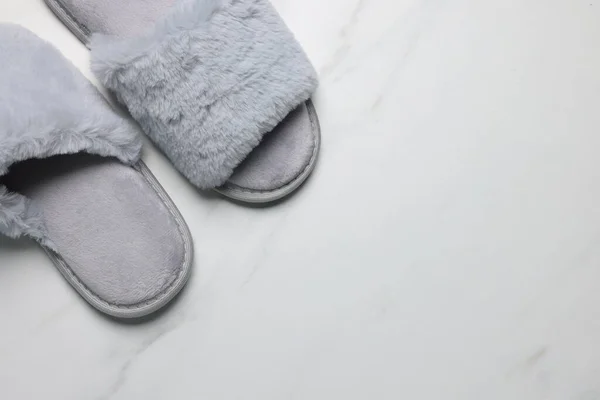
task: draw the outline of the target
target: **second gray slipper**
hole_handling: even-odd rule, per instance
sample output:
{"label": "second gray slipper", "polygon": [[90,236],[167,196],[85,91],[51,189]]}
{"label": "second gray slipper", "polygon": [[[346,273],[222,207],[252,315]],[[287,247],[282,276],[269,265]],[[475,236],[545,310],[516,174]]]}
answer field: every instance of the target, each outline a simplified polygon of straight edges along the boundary
{"label": "second gray slipper", "polygon": [[191,182],[200,188],[212,188],[229,197],[245,202],[268,202],[282,198],[297,189],[314,169],[320,145],[320,129],[315,111],[309,98],[317,86],[316,73],[300,46],[268,0],[62,0],[44,0],[58,17],[92,50],[92,68],[100,80],[125,105],[147,134]]}
{"label": "second gray slipper", "polygon": [[22,27],[0,24],[0,162],[0,233],[14,238],[25,236],[37,240],[68,282],[93,306],[104,313],[121,318],[137,318],[150,314],[167,304],[182,288],[189,277],[193,249],[189,231],[176,207],[140,159],[141,143],[137,127],[115,113],[92,84],[53,47]]}

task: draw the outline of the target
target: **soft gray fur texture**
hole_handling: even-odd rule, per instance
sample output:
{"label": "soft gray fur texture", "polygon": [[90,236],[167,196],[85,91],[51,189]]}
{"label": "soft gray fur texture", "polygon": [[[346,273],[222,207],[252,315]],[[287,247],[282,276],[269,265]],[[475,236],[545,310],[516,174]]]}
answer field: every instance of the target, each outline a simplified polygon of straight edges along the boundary
{"label": "soft gray fur texture", "polygon": [[22,235],[26,235],[36,240],[46,247],[56,251],[54,244],[48,238],[43,216],[40,210],[26,197],[18,194],[9,192],[5,187],[0,185],[0,232],[11,238],[16,238]]}
{"label": "soft gray fur texture", "polygon": [[191,182],[201,188],[210,188],[222,185],[231,175],[234,169],[260,142],[264,134],[272,130],[289,112],[308,99],[317,86],[316,72],[292,34],[267,0],[183,0],[171,9],[171,13],[146,34],[128,39],[98,34],[91,37],[92,68],[102,83],[114,92],[149,136]]}
{"label": "soft gray fur texture", "polygon": [[[0,121],[0,176],[7,174],[10,166],[17,162],[35,158],[44,158],[61,154],[70,154],[84,151],[93,154],[115,157],[125,163],[132,164],[140,158],[141,144],[137,127],[115,113],[92,84],[53,47],[25,29],[15,25],[0,24]],[[30,236],[49,248],[54,247],[47,237],[43,217],[32,202],[21,194],[9,192],[7,188],[0,184],[0,233],[14,238],[24,235]]]}

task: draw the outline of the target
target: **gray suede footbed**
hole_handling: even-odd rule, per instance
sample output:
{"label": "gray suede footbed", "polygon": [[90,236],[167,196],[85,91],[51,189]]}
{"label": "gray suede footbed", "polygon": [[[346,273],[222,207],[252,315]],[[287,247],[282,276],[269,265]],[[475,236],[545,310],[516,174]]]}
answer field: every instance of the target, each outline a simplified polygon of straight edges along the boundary
{"label": "gray suede footbed", "polygon": [[0,79],[0,147],[7,152],[0,151],[0,232],[12,237],[28,236],[38,241],[67,280],[89,303],[102,312],[118,318],[137,318],[145,316],[166,305],[182,288],[189,277],[193,251],[190,233],[178,210],[165,192],[139,158],[141,146],[138,128],[114,112],[90,82],[53,47],[23,28],[3,23],[0,27],[0,67],[3,73]]}
{"label": "gray suede footbed", "polygon": [[[48,6],[83,43],[92,48],[92,67],[102,83],[115,92],[144,130],[189,180],[200,188],[219,186],[215,190],[223,195],[243,202],[264,203],[280,199],[295,191],[308,177],[315,166],[320,146],[320,129],[316,113],[310,100],[304,101],[316,87],[314,72],[292,35],[266,0],[132,0],[125,2],[118,0],[45,0]],[[247,141],[238,152],[234,152],[240,138],[232,138],[206,150],[207,154],[232,152],[230,159],[225,159],[214,169],[212,164],[203,165],[206,157],[195,155],[199,141],[186,135],[171,135],[174,120],[180,119],[179,108],[166,104],[173,109],[165,112],[165,103],[151,105],[172,117],[159,116],[166,121],[149,120],[146,116],[150,106],[143,104],[139,107],[136,101],[139,97],[151,98],[148,91],[144,97],[134,93],[138,89],[143,94],[147,88],[137,88],[124,81],[128,75],[135,84],[153,71],[130,71],[131,66],[123,64],[123,60],[143,58],[145,54],[128,54],[146,46],[152,49],[151,37],[159,35],[176,37],[171,30],[187,28],[192,18],[202,19],[202,16],[187,16],[204,12],[207,7],[219,8],[225,3],[230,8],[238,7],[252,10],[249,15],[264,13],[269,29],[262,29],[261,20],[248,20],[243,27],[228,28],[231,17],[215,14],[209,21],[217,31],[223,29],[221,46],[232,46],[246,35],[254,35],[254,41],[266,40],[264,50],[255,45],[232,50],[230,55],[219,50],[215,57],[223,59],[214,62],[216,70],[236,69],[229,64],[239,64],[241,71],[231,73],[244,76],[257,73],[242,68],[271,69],[273,75],[245,88],[248,94],[238,94],[253,99],[260,111],[281,107],[282,115],[274,113],[270,120],[258,122],[258,129],[270,126],[269,133],[243,134]],[[242,102],[238,109],[224,111],[213,125],[222,128],[222,121],[227,120],[230,127],[225,126],[224,130],[245,129],[245,124],[237,128],[230,123],[237,121],[244,124],[258,119],[252,115],[238,115],[239,111],[248,109]],[[177,7],[186,7],[185,12],[181,11],[168,24],[161,20]],[[261,59],[251,60],[254,51],[257,57],[269,57],[267,49],[277,49],[261,68]],[[211,54],[210,38],[201,37],[207,44],[197,50],[205,54]],[[227,86],[229,77],[212,82],[213,87]],[[224,104],[240,102],[239,98],[224,103],[217,92],[215,99]],[[146,66],[154,57],[147,57],[138,64]],[[248,59],[235,59],[236,53],[245,54]],[[286,108],[295,103],[299,104],[292,112]],[[156,75],[157,82],[161,82],[162,75]],[[166,33],[155,33],[153,29],[163,32],[172,29]],[[116,82],[111,73],[118,73]],[[212,111],[220,109],[213,104]],[[227,40],[232,30],[235,34]],[[156,28],[162,22],[165,27]],[[155,97],[161,99],[162,95],[158,93]],[[221,176],[227,177],[219,182]]]}

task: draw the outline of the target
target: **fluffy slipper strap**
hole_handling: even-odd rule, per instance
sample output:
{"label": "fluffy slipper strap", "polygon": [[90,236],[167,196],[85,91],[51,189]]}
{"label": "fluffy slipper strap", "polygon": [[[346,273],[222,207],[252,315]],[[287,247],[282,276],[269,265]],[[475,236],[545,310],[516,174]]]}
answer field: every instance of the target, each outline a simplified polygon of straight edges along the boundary
{"label": "fluffy slipper strap", "polygon": [[144,35],[132,38],[122,38],[97,34],[91,40],[92,68],[102,83],[115,93],[148,135],[191,182],[201,188],[210,188],[222,185],[231,175],[234,169],[261,140],[264,134],[272,130],[289,112],[308,99],[317,86],[316,73],[300,46],[272,6],[267,0],[180,0],[171,10],[170,14]]}
{"label": "fluffy slipper strap", "polygon": [[[25,29],[12,24],[0,24],[0,124],[0,177],[6,174],[12,164],[34,158],[46,158],[54,155],[75,153],[84,151],[93,154],[115,157],[128,164],[134,163],[140,156],[141,144],[137,128],[114,112],[91,83],[53,47]],[[27,235],[39,241],[48,247],[52,247],[47,238],[43,217],[30,200],[19,194],[11,192],[0,184],[0,233],[13,237]]]}

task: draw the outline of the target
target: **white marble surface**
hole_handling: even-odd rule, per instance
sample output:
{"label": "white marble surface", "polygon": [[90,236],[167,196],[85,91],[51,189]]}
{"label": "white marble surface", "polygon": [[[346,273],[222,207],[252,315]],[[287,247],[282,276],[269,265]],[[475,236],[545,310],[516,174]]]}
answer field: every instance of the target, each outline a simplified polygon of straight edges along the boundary
{"label": "white marble surface", "polygon": [[[125,325],[101,317],[82,301],[54,269],[42,251],[27,242],[0,241],[0,399],[114,400],[149,399],[271,400],[294,399],[598,400],[600,396],[600,4],[595,0],[273,0],[321,72],[322,84],[315,101],[322,121],[324,144],[318,169],[302,191],[287,202],[270,209],[246,209],[214,196],[200,194],[185,182],[155,149],[147,148],[145,159],[184,213],[194,236],[196,251],[195,275],[178,301],[160,317],[144,324]],[[0,1],[0,20],[23,24],[57,46],[89,76],[87,50],[55,19],[40,0]]]}

